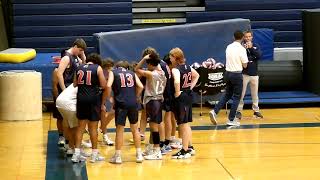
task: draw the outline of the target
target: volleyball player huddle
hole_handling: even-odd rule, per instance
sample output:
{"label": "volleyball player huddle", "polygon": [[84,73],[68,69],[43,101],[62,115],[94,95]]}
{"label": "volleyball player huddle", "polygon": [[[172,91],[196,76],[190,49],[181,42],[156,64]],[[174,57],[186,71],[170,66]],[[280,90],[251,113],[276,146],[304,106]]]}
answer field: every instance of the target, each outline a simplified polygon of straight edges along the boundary
{"label": "volleyball player huddle", "polygon": [[[115,153],[109,162],[118,164],[122,163],[121,150],[123,143],[124,128],[128,117],[136,151],[136,162],[140,163],[144,160],[161,160],[162,156],[173,150],[172,147],[181,149],[172,155],[172,159],[186,159],[196,154],[192,144],[191,126],[187,123],[192,122],[192,90],[198,80],[199,74],[186,63],[182,49],[176,48],[172,49],[169,54],[162,61],[154,48],[148,48],[144,50],[142,60],[129,70],[130,64],[126,61],[121,61],[117,62],[114,68],[107,73],[103,73],[101,66],[101,57],[96,54],[92,54],[87,57],[87,63],[79,66],[76,71],[76,77],[73,85],[78,87],[76,109],[76,116],[78,120],[78,127],[74,137],[74,149],[71,161],[76,162],[85,161],[86,157],[80,150],[82,136],[86,126],[88,125],[90,138],[92,145],[92,152],[90,162],[103,161],[106,159],[99,154],[97,149],[98,123],[101,118],[101,112],[111,111],[110,103],[114,110],[116,128],[115,149]],[[150,131],[150,136],[149,143],[143,153],[141,149],[141,140],[144,140],[145,125],[149,121]],[[176,127],[175,124],[178,125],[179,136],[182,140],[182,146],[172,142]],[[142,115],[139,131],[138,124],[138,119],[139,109],[145,112],[145,119]],[[162,116],[163,109],[165,113],[164,119]]]}

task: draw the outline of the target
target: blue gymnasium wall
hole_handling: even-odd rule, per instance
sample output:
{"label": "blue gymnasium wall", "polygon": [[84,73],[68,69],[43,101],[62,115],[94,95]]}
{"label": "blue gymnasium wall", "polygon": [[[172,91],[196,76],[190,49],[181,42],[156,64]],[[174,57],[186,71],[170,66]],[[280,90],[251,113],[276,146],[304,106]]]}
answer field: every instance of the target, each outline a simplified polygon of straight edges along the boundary
{"label": "blue gymnasium wall", "polygon": [[81,37],[86,40],[88,47],[88,52],[94,52],[94,48],[93,33],[102,32],[125,30],[131,29],[132,25],[132,0],[13,0],[12,4],[13,10],[13,34],[12,41],[13,47],[24,48],[35,48],[39,52],[60,52],[61,50],[71,46],[73,42],[76,38]]}
{"label": "blue gymnasium wall", "polygon": [[305,9],[311,9],[320,8],[320,0],[266,0],[268,1],[260,0],[205,0],[205,4],[206,12],[186,12],[187,23],[194,23],[236,18],[243,18],[250,19],[252,28],[254,29],[265,28],[274,29],[274,47],[302,47],[302,11]]}
{"label": "blue gymnasium wall", "polygon": [[228,20],[212,22],[173,26],[167,27],[144,29],[113,32],[98,33],[94,35],[98,42],[98,48],[102,57],[110,57],[117,60],[140,60],[142,50],[149,46],[154,47],[159,53],[161,57],[168,53],[173,47],[180,47],[184,52],[188,63],[199,62],[211,57],[215,58],[219,62],[225,62],[225,50],[228,44],[230,44],[233,40],[233,34],[235,30],[243,30],[250,29],[250,21],[245,19],[231,19],[233,20]]}

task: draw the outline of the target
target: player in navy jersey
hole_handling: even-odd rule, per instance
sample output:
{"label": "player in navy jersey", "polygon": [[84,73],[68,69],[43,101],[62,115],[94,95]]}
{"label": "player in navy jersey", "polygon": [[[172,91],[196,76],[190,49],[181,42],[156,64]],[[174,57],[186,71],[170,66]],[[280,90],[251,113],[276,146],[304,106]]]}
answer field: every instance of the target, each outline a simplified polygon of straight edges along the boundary
{"label": "player in navy jersey", "polygon": [[[56,125],[58,130],[59,136],[58,145],[60,148],[64,148],[66,141],[65,137],[68,135],[64,135],[63,126],[63,118],[62,116],[56,107],[56,100],[59,95],[61,92],[61,88],[59,88],[59,83],[57,74],[58,70],[58,68],[55,68],[52,73],[52,92],[54,104],[53,111],[53,117],[57,119]],[[61,52],[61,57],[64,57],[65,55],[65,50],[64,48]],[[68,140],[67,141],[68,143]]]}
{"label": "player in navy jersey", "polygon": [[[141,110],[140,123],[140,127],[139,132],[140,130],[141,141],[144,141],[145,139],[145,132],[148,122],[146,115],[146,111],[144,106],[141,102],[141,106],[140,112]],[[146,85],[146,77],[142,76],[139,74],[137,74],[141,81],[144,86]],[[144,57],[150,53],[148,48],[147,48],[143,50],[142,54],[142,58]],[[141,101],[142,103],[143,99],[144,93],[145,90],[142,91]],[[135,68],[138,64],[138,63],[135,66]]]}
{"label": "player in navy jersey", "polygon": [[[150,154],[145,154],[145,159],[149,160],[153,160],[162,159],[162,155],[160,149],[160,141],[159,126],[162,121],[162,110],[163,94],[165,87],[167,79],[164,72],[161,68],[159,64],[160,64],[160,58],[156,52],[152,51],[141,60],[138,64],[135,69],[137,73],[146,78],[146,83],[143,101],[146,111],[146,115],[150,122],[151,136],[152,141],[154,145],[153,149]],[[147,70],[141,69],[145,62],[147,66]]]}
{"label": "player in navy jersey", "polygon": [[[140,105],[139,109],[141,113],[140,119],[140,123],[139,134],[140,132],[141,141],[144,141],[145,139],[145,132],[147,125],[148,121],[147,123],[146,111],[144,105],[142,104],[144,92],[144,89],[141,94],[141,100],[138,102],[141,102]],[[144,87],[146,84],[146,78],[138,75],[138,76],[140,80]]]}
{"label": "player in navy jersey", "polygon": [[116,135],[115,152],[114,156],[110,159],[110,163],[118,164],[122,163],[121,154],[121,149],[123,142],[124,126],[125,128],[126,118],[128,117],[130,124],[130,126],[134,141],[136,149],[136,162],[141,163],[143,159],[141,148],[141,142],[137,124],[138,120],[138,106],[137,97],[140,97],[143,86],[136,74],[128,69],[128,63],[120,60],[117,64],[115,69],[109,72],[109,76],[107,84],[107,89],[106,94],[103,95],[103,99],[111,99],[111,89],[112,89],[114,96],[115,121],[116,127]]}
{"label": "player in navy jersey", "polygon": [[65,51],[65,55],[62,58],[59,64],[57,75],[59,82],[59,87],[63,90],[72,83],[73,83],[74,75],[79,64],[86,61],[86,57],[84,53],[84,50],[85,52],[87,46],[84,40],[82,39],[76,39],[74,42],[72,47]]}
{"label": "player in navy jersey", "polygon": [[161,150],[162,154],[167,154],[167,153],[172,151],[172,149],[170,145],[169,146],[170,142],[172,127],[171,118],[173,105],[172,107],[173,95],[173,93],[171,93],[171,83],[171,71],[167,63],[163,60],[160,61],[160,66],[161,68],[164,72],[167,79],[164,92],[163,95],[164,99],[163,103],[163,107],[162,107],[165,112],[164,117],[164,122],[162,122],[161,127],[160,129],[164,131],[160,132],[160,136],[161,142],[160,141]]}
{"label": "player in navy jersey", "polygon": [[100,88],[105,90],[106,82],[101,66],[101,57],[97,54],[92,53],[87,59],[87,63],[80,65],[77,69],[76,73],[76,77],[73,84],[78,86],[77,101],[77,110],[76,114],[79,121],[79,125],[76,134],[76,142],[75,151],[71,160],[74,162],[84,161],[85,159],[80,153],[80,146],[82,139],[83,133],[87,124],[88,124],[90,137],[92,145],[92,153],[90,162],[101,161],[105,159],[98,153],[97,145],[98,133],[97,134],[98,123],[100,119],[101,109],[105,109],[105,105],[102,102],[102,97]]}
{"label": "player in navy jersey", "polygon": [[[107,132],[107,127],[110,122],[114,117],[115,113],[113,107],[114,100],[112,96],[109,101],[108,99],[105,103],[106,109],[106,111],[101,111],[101,123],[100,128],[101,132],[103,135],[103,143],[109,146],[111,146],[115,143],[108,137]],[[102,68],[107,82],[108,80],[109,74],[113,69],[114,63],[112,59],[110,58],[108,58],[102,61]]]}
{"label": "player in navy jersey", "polygon": [[[175,88],[174,90],[174,81],[171,73],[171,77],[167,83],[168,86],[170,86],[168,89],[168,93],[170,100],[170,111],[171,109],[170,120],[169,117],[165,117],[165,126],[166,124],[165,131],[165,137],[167,141],[169,137],[170,143],[170,147],[173,149],[180,149],[182,148],[181,139],[175,137],[176,131],[176,121],[173,112],[174,104],[173,104]],[[164,56],[163,61],[165,61],[169,68],[171,72],[171,71],[173,67],[171,60],[170,62],[170,58],[169,54],[168,54]],[[167,88],[167,86],[166,85],[166,90]],[[166,104],[166,103],[167,102],[163,103]]]}
{"label": "player in navy jersey", "polygon": [[[139,110],[141,114],[140,117],[140,121],[139,126],[140,124],[139,130],[141,141],[141,143],[143,143],[145,139],[145,132],[147,124],[146,113],[145,109],[142,103],[143,99],[144,90],[142,90],[141,96],[141,100],[137,101],[139,102],[138,109]],[[134,61],[129,65],[129,70],[133,70],[131,71],[135,72],[135,67],[137,66],[138,62]],[[144,87],[146,83],[146,78],[138,75],[137,73],[137,75],[143,85]],[[129,139],[129,142],[132,143],[135,141],[133,139]],[[143,56],[145,53],[146,52],[143,52]]]}
{"label": "player in navy jersey", "polygon": [[[67,87],[71,84],[73,83],[74,75],[77,68],[82,62],[85,62],[86,58],[84,51],[85,51],[87,46],[86,45],[85,41],[82,39],[76,39],[73,43],[71,48],[62,51],[61,54],[61,58],[62,58],[56,71],[56,76],[58,84],[57,89],[59,94]],[[70,133],[67,128],[63,127],[64,132],[63,132],[66,137],[66,139],[69,138],[66,136],[70,135]],[[62,128],[62,121],[58,121],[58,127]],[[58,112],[57,114],[57,110],[54,114],[58,117],[60,118]],[[67,140],[66,140],[66,144],[68,144],[68,140]]]}
{"label": "player in navy jersey", "polygon": [[181,150],[172,156],[173,159],[183,159],[190,158],[192,154],[195,154],[195,151],[192,145],[192,134],[190,126],[188,123],[192,121],[192,90],[198,81],[199,75],[193,68],[186,64],[183,52],[180,48],[175,48],[170,51],[170,59],[174,67],[172,70],[172,73],[174,81],[174,87],[175,91],[174,96],[175,97],[174,104],[174,114],[178,125],[179,133],[182,139],[182,144],[183,146]]}

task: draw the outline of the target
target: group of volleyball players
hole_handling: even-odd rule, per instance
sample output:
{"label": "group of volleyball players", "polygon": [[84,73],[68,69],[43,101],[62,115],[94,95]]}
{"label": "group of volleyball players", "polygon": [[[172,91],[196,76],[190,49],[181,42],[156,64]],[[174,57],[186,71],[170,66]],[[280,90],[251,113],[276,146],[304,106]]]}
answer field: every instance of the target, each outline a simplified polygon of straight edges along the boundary
{"label": "group of volleyball players", "polygon": [[[107,126],[114,117],[116,127],[115,152],[109,162],[118,164],[122,163],[121,150],[125,125],[128,117],[133,138],[133,142],[136,148],[136,162],[140,163],[144,160],[161,160],[162,156],[170,152],[174,149],[181,149],[171,155],[173,159],[186,159],[196,154],[192,142],[192,135],[189,122],[192,122],[192,90],[199,78],[199,74],[187,64],[182,49],[174,48],[162,60],[154,48],[147,47],[143,52],[141,61],[130,64],[126,61],[119,61],[113,64],[112,60],[102,60],[98,54],[91,54],[86,57],[83,52],[86,47],[85,42],[81,39],[77,39],[71,48],[64,53],[58,68],[54,71],[53,78],[58,90],[55,94],[57,107],[62,117],[58,119],[59,145],[65,147],[67,155],[72,156],[71,161],[76,162],[84,161],[90,156],[90,162],[105,161],[104,157],[97,150],[98,134],[98,124],[101,120],[100,129],[103,134],[103,142],[109,146],[115,143],[107,136]],[[89,145],[92,149],[92,153],[88,154],[81,150],[81,141],[87,126],[90,137]],[[150,127],[150,136],[148,145],[142,153],[141,142],[145,140],[145,130],[148,122]],[[178,125],[178,132],[182,142],[175,138],[176,124]],[[141,114],[140,123],[138,123],[139,110]],[[64,142],[62,135],[66,138]],[[164,110],[164,117],[161,116]]]}

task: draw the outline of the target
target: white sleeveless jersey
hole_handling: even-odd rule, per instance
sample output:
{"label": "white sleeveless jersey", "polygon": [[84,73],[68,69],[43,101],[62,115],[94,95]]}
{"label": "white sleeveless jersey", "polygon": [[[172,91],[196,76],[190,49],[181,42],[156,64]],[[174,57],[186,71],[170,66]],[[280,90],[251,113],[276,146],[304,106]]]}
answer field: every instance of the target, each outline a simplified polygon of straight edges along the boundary
{"label": "white sleeveless jersey", "polygon": [[56,107],[62,109],[69,111],[76,111],[76,107],[77,97],[78,87],[74,87],[73,84],[71,84],[63,91],[61,93],[57,98],[56,101]]}
{"label": "white sleeveless jersey", "polygon": [[143,100],[143,104],[147,104],[150,100],[159,100],[163,101],[163,93],[165,89],[167,78],[166,80],[165,74],[163,70],[156,70],[152,71],[152,79],[147,79],[146,82],[144,96]]}

